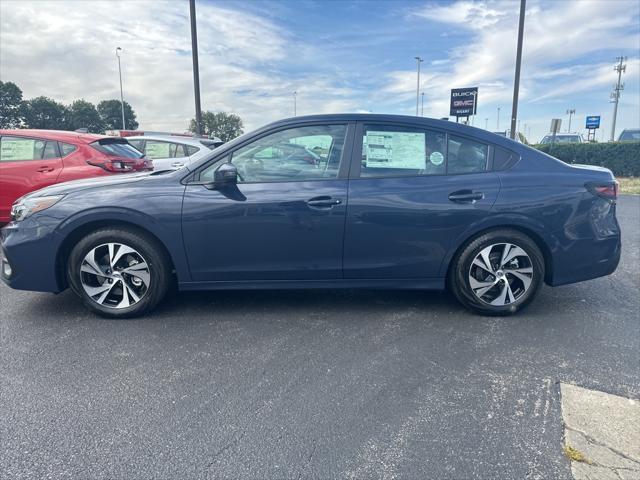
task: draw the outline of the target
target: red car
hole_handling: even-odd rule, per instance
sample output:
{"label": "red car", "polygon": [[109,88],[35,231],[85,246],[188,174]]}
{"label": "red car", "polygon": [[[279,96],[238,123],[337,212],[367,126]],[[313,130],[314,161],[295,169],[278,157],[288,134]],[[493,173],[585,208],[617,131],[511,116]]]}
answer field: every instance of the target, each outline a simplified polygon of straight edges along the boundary
{"label": "red car", "polygon": [[12,203],[25,194],[52,184],[78,179],[123,173],[153,170],[152,160],[147,159],[123,138],[92,134],[64,131],[19,129],[21,130],[0,130],[0,224],[8,222]]}

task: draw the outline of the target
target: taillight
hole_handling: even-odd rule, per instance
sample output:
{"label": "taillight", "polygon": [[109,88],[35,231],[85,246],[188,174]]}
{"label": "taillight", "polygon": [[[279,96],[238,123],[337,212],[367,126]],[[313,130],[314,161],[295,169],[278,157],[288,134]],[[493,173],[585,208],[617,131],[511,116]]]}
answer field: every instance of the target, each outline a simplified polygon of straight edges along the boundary
{"label": "taillight", "polygon": [[599,197],[614,201],[617,199],[618,191],[618,185],[619,185],[617,181],[610,182],[592,182],[585,185],[588,190],[593,194]]}
{"label": "taillight", "polygon": [[135,162],[130,159],[114,158],[103,158],[95,159],[87,160],[87,164],[94,166],[100,167],[106,171],[114,173],[122,173],[131,172],[135,170]]}

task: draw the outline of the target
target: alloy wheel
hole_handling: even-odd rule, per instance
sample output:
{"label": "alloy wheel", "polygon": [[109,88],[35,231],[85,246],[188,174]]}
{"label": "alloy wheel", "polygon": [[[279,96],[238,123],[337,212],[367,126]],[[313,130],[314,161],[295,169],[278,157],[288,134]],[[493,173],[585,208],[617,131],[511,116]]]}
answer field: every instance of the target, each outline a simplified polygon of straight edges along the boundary
{"label": "alloy wheel", "polygon": [[80,268],[80,278],[83,289],[92,300],[102,306],[118,309],[126,308],[136,304],[142,299],[149,289],[151,277],[148,263],[141,254],[130,246],[120,243],[104,243],[90,250],[83,259]]}
{"label": "alloy wheel", "polygon": [[471,264],[468,275],[470,287],[477,298],[490,305],[497,306],[511,305],[521,298],[528,290],[531,285],[534,273],[533,265],[529,256],[521,247],[511,243],[496,243],[482,249],[476,256]]}

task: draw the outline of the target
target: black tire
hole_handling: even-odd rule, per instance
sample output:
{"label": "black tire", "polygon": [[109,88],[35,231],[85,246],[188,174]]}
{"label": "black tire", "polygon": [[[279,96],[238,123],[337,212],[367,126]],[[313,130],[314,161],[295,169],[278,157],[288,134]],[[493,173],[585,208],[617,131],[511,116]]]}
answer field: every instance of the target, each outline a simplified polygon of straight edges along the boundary
{"label": "black tire", "polygon": [[[476,313],[492,316],[504,316],[513,314],[527,306],[536,296],[543,282],[545,276],[544,259],[543,255],[539,248],[531,238],[519,231],[508,229],[500,229],[487,232],[469,241],[453,259],[448,277],[448,287],[463,306]],[[502,243],[509,243],[523,249],[530,259],[530,265],[533,269],[531,283],[519,297],[512,303],[499,306],[488,303],[476,295],[471,286],[470,273],[474,259],[484,249],[489,246]]]}
{"label": "black tire", "polygon": [[[75,245],[70,254],[67,264],[67,277],[71,288],[82,300],[89,309],[101,316],[109,318],[129,318],[143,315],[153,309],[164,297],[171,283],[171,268],[165,251],[154,238],[140,231],[124,227],[113,227],[96,230],[84,237]],[[131,247],[142,256],[148,266],[149,284],[147,289],[137,302],[127,307],[116,308],[103,305],[92,299],[82,285],[81,266],[85,257],[92,249],[108,243],[118,243]]]}

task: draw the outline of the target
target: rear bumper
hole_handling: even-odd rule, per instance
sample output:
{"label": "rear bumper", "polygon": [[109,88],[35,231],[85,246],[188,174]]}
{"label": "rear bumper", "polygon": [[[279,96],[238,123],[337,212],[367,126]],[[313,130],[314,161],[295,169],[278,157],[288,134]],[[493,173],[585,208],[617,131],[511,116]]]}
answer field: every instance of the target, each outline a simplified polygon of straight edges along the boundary
{"label": "rear bumper", "polygon": [[[0,279],[10,287],[14,289],[57,293],[64,289],[60,287],[56,272],[56,254],[61,242],[60,236],[42,225],[27,219],[19,224],[11,222],[0,230]],[[8,270],[5,264],[10,265]]]}
{"label": "rear bumper", "polygon": [[552,273],[549,279],[550,286],[557,286],[584,281],[608,275],[615,271],[619,263],[621,252],[621,245],[620,236],[597,240],[581,240],[575,241],[554,258]]}

